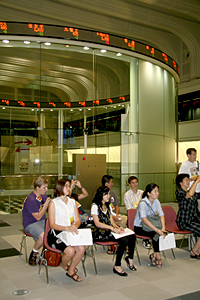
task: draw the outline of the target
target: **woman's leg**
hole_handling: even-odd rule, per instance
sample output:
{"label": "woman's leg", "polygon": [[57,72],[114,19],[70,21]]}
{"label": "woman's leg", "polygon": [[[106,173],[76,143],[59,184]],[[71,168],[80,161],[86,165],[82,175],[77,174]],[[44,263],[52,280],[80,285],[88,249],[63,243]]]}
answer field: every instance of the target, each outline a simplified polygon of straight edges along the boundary
{"label": "woman's leg", "polygon": [[[199,253],[200,245],[200,237],[199,237],[195,245],[192,250],[192,252],[198,256],[200,255]],[[191,254],[192,256],[192,253]]]}
{"label": "woman's leg", "polygon": [[121,261],[124,251],[125,251],[128,244],[128,239],[124,237],[125,238],[121,238],[117,240],[119,243],[118,249],[117,249],[115,265],[114,269],[118,272],[123,274],[124,273],[125,273],[122,268],[121,265]]}
{"label": "woman's leg", "polygon": [[71,259],[71,263],[68,270],[68,275],[70,276],[74,274],[73,279],[77,281],[82,281],[82,278],[77,275],[78,274],[74,275],[75,272],[76,267],[82,258],[85,252],[85,247],[83,246],[75,246],[71,248],[74,248],[74,254],[72,258]]}
{"label": "woman's leg", "polygon": [[68,268],[68,264],[70,260],[71,260],[75,253],[75,251],[74,247],[69,246],[64,249],[60,265],[63,269],[67,270]]}

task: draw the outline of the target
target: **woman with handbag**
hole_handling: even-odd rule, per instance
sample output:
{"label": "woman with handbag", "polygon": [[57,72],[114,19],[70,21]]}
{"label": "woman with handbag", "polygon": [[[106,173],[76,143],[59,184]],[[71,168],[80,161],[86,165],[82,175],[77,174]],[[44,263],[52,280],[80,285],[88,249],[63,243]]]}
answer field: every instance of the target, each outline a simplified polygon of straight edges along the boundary
{"label": "woman with handbag", "polygon": [[[91,213],[94,222],[95,228],[93,232],[93,239],[97,241],[114,241],[116,240],[112,234],[113,233],[120,233],[125,232],[123,228],[118,226],[113,220],[112,213],[109,203],[110,195],[110,188],[102,186],[98,188],[93,200],[93,203],[91,207]],[[121,265],[121,261],[123,254],[128,244],[129,250],[129,255],[125,258],[128,268],[132,271],[137,271],[133,263],[133,259],[135,244],[135,234],[131,235],[117,239],[117,241],[119,244],[117,251],[116,256],[115,266],[113,268],[113,272],[121,276],[127,276],[128,274],[122,269]]]}
{"label": "woman with handbag", "polygon": [[[74,280],[78,282],[82,281],[81,277],[77,275],[77,269],[76,267],[82,258],[85,252],[85,246],[68,246],[57,236],[62,232],[69,232],[73,234],[78,234],[78,229],[81,223],[79,216],[77,205],[75,200],[68,197],[70,190],[70,181],[68,180],[61,179],[56,182],[54,189],[54,199],[50,203],[48,212],[49,224],[51,229],[48,235],[48,242],[51,247],[61,250],[63,253],[61,262],[60,266],[67,271],[66,275]],[[70,265],[67,264],[71,261]]]}
{"label": "woman with handbag", "polygon": [[157,184],[153,183],[147,185],[145,190],[142,196],[142,200],[140,202],[138,206],[137,211],[134,222],[134,228],[136,235],[146,236],[151,237],[154,251],[149,257],[151,264],[161,269],[162,265],[161,258],[159,250],[159,236],[163,236],[165,233],[165,220],[163,211],[160,203],[158,199],[159,195],[159,188]]}

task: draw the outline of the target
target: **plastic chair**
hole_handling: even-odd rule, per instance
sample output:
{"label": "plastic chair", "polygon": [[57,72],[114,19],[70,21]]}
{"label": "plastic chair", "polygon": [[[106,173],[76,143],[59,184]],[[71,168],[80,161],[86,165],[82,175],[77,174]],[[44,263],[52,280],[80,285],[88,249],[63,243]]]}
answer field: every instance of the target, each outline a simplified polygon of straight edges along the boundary
{"label": "plastic chair", "polygon": [[[134,231],[134,221],[136,214],[137,210],[135,209],[131,209],[129,210],[128,211],[128,228],[129,228]],[[153,249],[151,238],[147,236],[143,236],[139,235],[136,234],[136,238],[142,239],[146,239],[150,241],[152,247]],[[141,263],[139,253],[136,245],[135,247],[137,256],[138,260],[138,261],[141,267]],[[149,250],[150,252],[150,249]]]}
{"label": "plastic chair", "polygon": [[183,241],[185,237],[185,235],[189,235],[188,238],[190,242],[190,245],[192,245],[192,233],[191,231],[187,231],[181,230],[179,229],[176,222],[177,216],[175,210],[170,206],[163,206],[162,208],[165,216],[166,228],[167,231],[177,234],[182,234],[183,236],[181,243],[179,247],[180,248],[181,248]]}
{"label": "plastic chair", "polygon": [[[59,250],[51,247],[48,244],[47,235],[48,237],[48,233],[50,230],[49,221],[47,218],[46,222],[44,236],[44,243],[42,252],[39,258],[39,263],[38,261],[39,266],[38,275],[40,274],[41,269],[41,265],[43,265],[45,266],[46,274],[47,285],[49,285],[48,267],[47,263],[46,254],[46,253],[48,250],[52,252],[58,253],[62,253],[63,252]],[[82,264],[85,276],[86,278],[86,272],[84,264],[84,259],[82,259]]]}
{"label": "plastic chair", "polygon": [[20,251],[19,255],[21,258],[22,252],[22,248],[24,248],[25,252],[25,257],[26,263],[28,263],[27,252],[26,238],[27,236],[29,237],[33,237],[32,235],[26,232],[25,231],[24,229],[24,233],[22,239],[20,243],[21,247],[20,245]]}
{"label": "plastic chair", "polygon": [[[104,247],[109,246],[116,246],[115,249],[113,257],[113,261],[116,254],[117,246],[120,244],[116,241],[94,241],[94,245],[100,245]],[[95,259],[94,262],[96,274],[97,276],[97,269]]]}

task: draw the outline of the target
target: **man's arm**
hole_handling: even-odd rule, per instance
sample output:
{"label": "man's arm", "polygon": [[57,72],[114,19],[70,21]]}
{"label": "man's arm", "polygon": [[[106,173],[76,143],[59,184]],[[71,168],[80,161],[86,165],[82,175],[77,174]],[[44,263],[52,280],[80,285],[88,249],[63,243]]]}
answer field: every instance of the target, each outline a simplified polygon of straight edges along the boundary
{"label": "man's arm", "polygon": [[51,199],[52,198],[48,197],[45,202],[41,210],[40,211],[36,213],[32,213],[33,217],[38,221],[40,221],[43,216],[45,213],[51,200]]}

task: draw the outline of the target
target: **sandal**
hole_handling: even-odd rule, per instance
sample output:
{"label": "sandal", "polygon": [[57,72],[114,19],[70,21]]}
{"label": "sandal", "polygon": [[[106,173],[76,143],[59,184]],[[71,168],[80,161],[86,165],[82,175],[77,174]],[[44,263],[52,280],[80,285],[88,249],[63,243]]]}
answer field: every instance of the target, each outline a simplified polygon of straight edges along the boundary
{"label": "sandal", "polygon": [[153,253],[150,255],[149,254],[149,258],[152,265],[155,266],[156,264],[156,258]]}
{"label": "sandal", "polygon": [[[71,278],[75,281],[77,282],[81,282],[82,281],[82,278],[75,273],[74,273],[71,275],[67,273],[66,272],[66,276],[70,277]],[[81,280],[79,280],[80,278]]]}
{"label": "sandal", "polygon": [[200,255],[195,254],[193,251],[194,250],[191,250],[190,255],[191,258],[200,259]]}
{"label": "sandal", "polygon": [[163,267],[162,266],[162,264],[161,259],[156,259],[155,266],[159,268]]}
{"label": "sandal", "polygon": [[[68,271],[70,266],[68,264],[65,270]],[[76,267],[74,272],[77,273],[78,271],[78,269]]]}
{"label": "sandal", "polygon": [[107,252],[108,255],[113,255],[114,253],[115,252],[111,249],[108,249]]}

